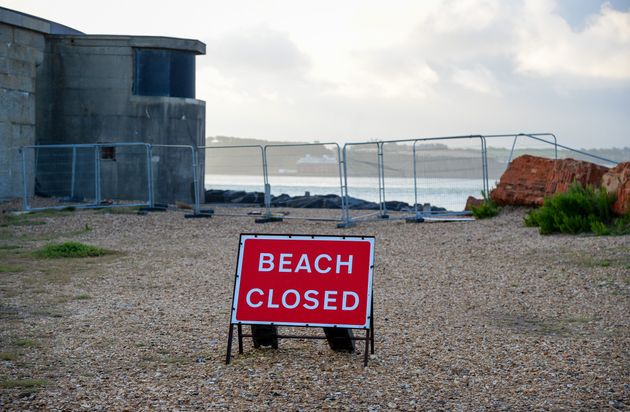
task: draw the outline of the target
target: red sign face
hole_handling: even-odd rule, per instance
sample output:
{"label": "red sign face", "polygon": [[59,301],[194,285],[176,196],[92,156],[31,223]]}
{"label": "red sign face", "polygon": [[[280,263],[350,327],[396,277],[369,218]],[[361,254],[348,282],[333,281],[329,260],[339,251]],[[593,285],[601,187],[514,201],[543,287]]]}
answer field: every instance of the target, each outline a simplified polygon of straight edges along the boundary
{"label": "red sign face", "polygon": [[262,235],[241,235],[232,311],[232,323],[292,325],[297,326],[333,326],[353,328],[368,328],[371,312],[374,237],[352,237],[285,235]]}

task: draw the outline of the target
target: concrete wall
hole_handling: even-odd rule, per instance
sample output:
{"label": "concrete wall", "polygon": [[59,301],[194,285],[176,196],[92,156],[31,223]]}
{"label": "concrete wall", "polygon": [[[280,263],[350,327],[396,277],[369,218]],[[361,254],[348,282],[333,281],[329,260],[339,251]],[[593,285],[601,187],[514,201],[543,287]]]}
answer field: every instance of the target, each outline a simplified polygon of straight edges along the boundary
{"label": "concrete wall", "polygon": [[[48,36],[43,63],[38,70],[37,94],[39,100],[46,103],[37,105],[37,144],[144,142],[154,144],[203,146],[205,131],[205,103],[195,99],[133,95],[134,67],[134,49],[140,47],[191,51],[195,54],[205,53],[205,46],[198,41],[155,37],[105,36]],[[101,160],[103,198],[146,199],[147,158],[140,148],[117,148],[116,160]],[[192,170],[188,166],[192,160],[189,150],[155,148],[152,159],[155,170],[156,201],[172,203],[176,200],[192,202]],[[38,187],[55,192],[55,181],[62,178],[41,166],[38,172]],[[69,153],[61,162],[70,162]],[[87,197],[92,188],[83,188]]]}
{"label": "concrete wall", "polygon": [[43,59],[45,44],[44,34],[35,31],[6,24],[0,22],[0,200],[22,197],[22,181],[21,164],[18,150],[20,146],[35,144],[36,131],[36,69]]}

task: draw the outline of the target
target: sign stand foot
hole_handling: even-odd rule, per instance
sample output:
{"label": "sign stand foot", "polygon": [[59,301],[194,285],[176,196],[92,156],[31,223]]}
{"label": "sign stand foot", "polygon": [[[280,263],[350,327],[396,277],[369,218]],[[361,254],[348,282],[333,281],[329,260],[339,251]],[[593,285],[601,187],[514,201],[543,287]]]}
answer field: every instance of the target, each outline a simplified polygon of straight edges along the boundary
{"label": "sign stand foot", "polygon": [[231,357],[231,353],[233,337],[233,325],[234,324],[230,323],[228,337],[227,348],[226,361],[226,365],[230,363]]}

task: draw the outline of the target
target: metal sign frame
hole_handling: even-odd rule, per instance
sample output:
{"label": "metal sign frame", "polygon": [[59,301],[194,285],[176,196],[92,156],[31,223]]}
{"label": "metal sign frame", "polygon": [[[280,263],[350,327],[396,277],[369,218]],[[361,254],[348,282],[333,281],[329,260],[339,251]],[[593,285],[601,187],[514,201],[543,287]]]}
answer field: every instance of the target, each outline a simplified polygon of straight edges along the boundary
{"label": "metal sign frame", "polygon": [[[322,327],[326,329],[354,329],[365,330],[365,337],[355,337],[348,333],[347,339],[354,341],[365,341],[364,366],[368,364],[368,351],[374,354],[374,326],[373,293],[372,287],[374,268],[374,248],[375,238],[371,236],[352,236],[285,234],[265,234],[243,233],[239,239],[239,247],[232,298],[228,336],[226,360],[226,364],[230,364],[232,344],[234,336],[234,328],[236,324],[239,349],[239,353],[243,354],[243,337],[254,337],[254,334],[243,334],[242,325],[268,325],[274,327],[279,326],[302,327]],[[365,309],[365,324],[322,323],[290,322],[282,321],[278,322],[266,321],[237,320],[237,309],[243,265],[244,246],[247,239],[264,239],[310,241],[314,240],[337,241],[366,241],[370,244],[367,280],[367,291]],[[327,336],[277,335],[276,339],[328,339],[332,347],[332,343]]]}

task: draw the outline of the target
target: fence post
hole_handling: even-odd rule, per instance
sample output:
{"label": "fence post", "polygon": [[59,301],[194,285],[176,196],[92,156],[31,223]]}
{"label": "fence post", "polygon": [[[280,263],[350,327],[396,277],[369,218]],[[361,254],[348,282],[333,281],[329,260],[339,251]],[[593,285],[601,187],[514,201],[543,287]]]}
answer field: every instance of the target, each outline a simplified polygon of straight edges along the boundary
{"label": "fence post", "polygon": [[384,159],[383,142],[377,142],[377,158],[379,189],[379,196],[380,218],[388,218],[385,195],[385,184],[384,163]]}
{"label": "fence post", "polygon": [[347,144],[344,144],[342,151],[343,165],[343,172],[339,175],[343,177],[341,190],[342,200],[342,215],[343,223],[337,227],[350,227],[352,223],[351,222],[349,209],[348,188],[348,184],[347,180],[348,176],[347,169]]}
{"label": "fence post", "polygon": [[24,210],[30,210],[28,202],[28,188],[27,179],[26,160],[26,156],[24,148],[20,146],[19,151],[22,160],[23,190],[23,204]]}
{"label": "fence post", "polygon": [[147,153],[147,168],[148,190],[148,204],[149,202],[148,208],[153,209],[155,204],[154,199],[154,189],[153,166],[153,149],[151,144],[146,144],[145,148]]}
{"label": "fence post", "polygon": [[94,145],[95,169],[95,206],[99,206],[101,203],[101,174],[100,165],[101,149],[100,145]]}
{"label": "fence post", "polygon": [[488,168],[487,155],[487,146],[486,141],[484,136],[480,136],[482,155],[482,173],[484,197],[489,196]]}
{"label": "fence post", "polygon": [[268,170],[267,155],[267,148],[266,144],[261,146],[262,160],[263,177],[264,185],[264,197],[265,209],[266,209],[264,217],[268,219],[272,217],[271,208],[271,188],[269,182]]}
{"label": "fence post", "polygon": [[418,218],[418,197],[417,176],[416,153],[416,148],[417,140],[414,140],[413,144],[412,145],[412,150],[413,172],[414,194],[414,207],[415,217]]}
{"label": "fence post", "polygon": [[199,167],[197,151],[195,147],[191,146],[190,147],[192,155],[192,169],[193,175],[194,205],[194,215],[200,215],[200,198],[199,177],[199,173],[200,169]]}
{"label": "fence post", "polygon": [[70,199],[72,202],[75,198],[75,187],[76,165],[76,157],[77,155],[76,150],[76,146],[72,146],[72,165],[71,186],[71,190]]}

